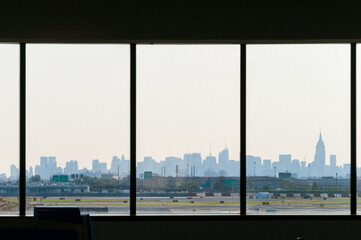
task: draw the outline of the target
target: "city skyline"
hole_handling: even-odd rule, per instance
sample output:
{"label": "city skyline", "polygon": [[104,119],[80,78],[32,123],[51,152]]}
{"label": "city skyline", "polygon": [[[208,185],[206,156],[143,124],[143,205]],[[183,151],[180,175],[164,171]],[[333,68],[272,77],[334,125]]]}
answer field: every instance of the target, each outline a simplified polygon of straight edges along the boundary
{"label": "city skyline", "polygon": [[[36,165],[40,156],[56,156],[61,166],[65,168],[65,162],[76,159],[83,166],[90,168],[92,159],[110,160],[114,154],[129,156],[129,118],[129,45],[118,45],[28,44],[27,49],[27,150],[27,164]],[[326,154],[336,154],[338,163],[345,164],[349,163],[349,46],[345,44],[296,44],[284,45],[247,45],[247,154],[277,161],[278,155],[291,152],[293,157],[300,160],[312,161],[314,152],[313,146],[318,137],[314,133],[321,128],[327,141]],[[137,155],[141,161],[148,155],[159,161],[166,156],[182,156],[184,152],[200,152],[204,157],[209,151],[209,144],[215,152],[223,148],[225,136],[228,140],[231,159],[238,160],[240,132],[240,45],[172,45],[137,45]],[[3,147],[2,156],[5,160],[0,162],[0,170],[9,174],[9,164],[18,164],[18,112],[19,48],[17,44],[2,44],[0,51],[1,70],[2,124],[0,140]]]}
{"label": "city skyline", "polygon": [[[203,155],[200,153],[184,153],[181,157],[168,156],[158,162],[150,156],[144,157],[143,161],[137,161],[137,177],[141,177],[146,171],[151,172],[160,176],[240,176],[240,163],[239,159],[230,159],[229,154],[229,150],[226,145],[223,149],[216,154]],[[349,177],[350,169],[350,164],[338,164],[336,155],[332,154],[327,155],[325,151],[325,145],[321,131],[318,140],[315,146],[315,154],[312,162],[308,162],[293,158],[291,154],[279,154],[278,160],[266,159],[259,156],[246,155],[246,168],[247,176],[273,176],[277,177],[277,173],[289,173],[296,178],[312,177],[333,176],[338,173],[342,177]],[[126,177],[129,173],[130,164],[128,159],[122,154],[121,157],[113,156],[111,162],[98,159],[92,159],[92,168],[88,168],[79,165],[77,160],[66,161],[65,168],[58,165],[55,155],[47,157],[43,156],[40,157],[40,164],[28,167],[27,172],[28,177],[38,175],[46,179],[50,179],[53,174],[76,174],[80,173],[90,176],[95,176],[100,178],[102,174],[110,173],[115,174],[120,178]],[[15,165],[11,165],[11,176],[8,178],[15,179],[18,174],[18,170]],[[325,163],[328,155],[330,164]]]}

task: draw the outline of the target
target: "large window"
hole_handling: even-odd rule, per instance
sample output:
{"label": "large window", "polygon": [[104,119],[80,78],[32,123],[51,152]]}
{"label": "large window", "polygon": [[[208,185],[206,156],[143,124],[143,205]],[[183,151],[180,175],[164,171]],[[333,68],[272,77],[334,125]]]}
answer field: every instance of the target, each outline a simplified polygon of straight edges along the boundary
{"label": "large window", "polygon": [[137,45],[137,209],[137,213],[142,214],[235,214],[240,212],[240,198],[239,194],[240,170],[240,51],[239,45]]}
{"label": "large window", "polygon": [[246,159],[247,183],[247,213],[252,214],[350,214],[350,45],[346,44],[334,45],[248,45],[247,50],[247,155]]}
{"label": "large window", "polygon": [[[316,44],[220,45],[173,45],[71,44],[19,44],[0,44],[0,140],[1,144],[0,179],[0,215],[18,214],[21,203],[20,214],[32,215],[34,206],[79,206],[83,213],[106,215],[264,215],[268,214],[291,215],[347,215],[356,213],[361,179],[360,161],[356,164],[356,121],[355,67],[357,57],[361,57],[354,44]],[[26,90],[25,109],[19,94]]]}
{"label": "large window", "polygon": [[63,206],[74,205],[79,206],[82,212],[96,214],[129,214],[129,183],[130,115],[129,111],[130,45],[45,45],[27,44],[27,51],[27,162],[27,211],[31,214],[34,206],[41,205]]}
{"label": "large window", "polygon": [[0,117],[1,121],[0,128],[0,170],[0,214],[18,214],[19,174],[19,55],[19,45],[15,44],[0,44]]}

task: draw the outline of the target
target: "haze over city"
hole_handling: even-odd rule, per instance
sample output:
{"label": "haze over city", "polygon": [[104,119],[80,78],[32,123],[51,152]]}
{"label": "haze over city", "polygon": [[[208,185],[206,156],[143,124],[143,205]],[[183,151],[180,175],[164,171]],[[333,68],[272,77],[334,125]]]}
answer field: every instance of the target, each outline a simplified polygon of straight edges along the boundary
{"label": "haze over city", "polygon": [[[27,166],[34,166],[39,163],[40,156],[56,156],[59,165],[64,168],[66,161],[77,160],[81,167],[91,168],[92,160],[97,159],[110,163],[113,155],[129,157],[129,45],[33,45],[29,44],[27,50]],[[239,160],[240,142],[240,45],[137,45],[137,149],[138,161],[143,161],[144,157],[151,156],[158,162],[169,156],[182,157],[184,153],[199,152],[205,159],[211,148],[214,156],[228,145],[230,159]],[[323,133],[326,146],[326,155],[335,154],[339,164],[349,163],[349,45],[298,45],[276,46],[249,45],[247,55],[247,154],[277,161],[279,154],[291,154],[294,158],[312,163],[319,130]],[[18,45],[0,45],[0,75],[1,117],[2,121],[0,139],[4,161],[0,162],[0,171],[9,174],[9,166],[13,163],[18,167],[18,58]]]}

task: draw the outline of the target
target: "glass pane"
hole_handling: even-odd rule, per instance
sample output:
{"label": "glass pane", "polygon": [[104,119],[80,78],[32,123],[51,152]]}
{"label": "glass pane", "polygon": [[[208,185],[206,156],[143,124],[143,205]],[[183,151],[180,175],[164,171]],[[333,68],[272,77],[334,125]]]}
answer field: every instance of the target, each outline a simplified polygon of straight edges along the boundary
{"label": "glass pane", "polygon": [[18,214],[19,176],[19,67],[20,58],[19,45],[15,44],[0,44],[0,120],[1,118],[0,131],[1,159],[0,164],[0,215],[13,215]]}
{"label": "glass pane", "polygon": [[350,80],[350,48],[349,44],[329,45],[255,45],[247,46],[247,156],[246,160],[247,182],[247,213],[252,214],[314,214],[318,215],[327,214],[350,214]]}
{"label": "glass pane", "polygon": [[80,206],[82,213],[101,214],[129,214],[129,174],[130,124],[129,93],[130,83],[130,45],[43,45],[29,44],[27,48],[27,167],[28,173],[27,196],[27,212],[31,214],[34,206],[41,205],[64,206]]}
{"label": "glass pane", "polygon": [[137,213],[144,214],[233,214],[240,212],[239,183],[240,163],[240,45],[137,45],[137,209]]}

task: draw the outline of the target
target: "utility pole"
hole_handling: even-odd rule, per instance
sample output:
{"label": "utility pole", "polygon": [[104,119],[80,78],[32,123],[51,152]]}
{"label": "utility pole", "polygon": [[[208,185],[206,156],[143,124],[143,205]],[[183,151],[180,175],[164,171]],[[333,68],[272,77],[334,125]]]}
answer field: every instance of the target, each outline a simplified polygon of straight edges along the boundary
{"label": "utility pole", "polygon": [[338,189],[338,181],[337,183],[338,179],[338,173],[336,173],[336,192]]}
{"label": "utility pole", "polygon": [[309,180],[310,178],[310,172],[311,164],[308,164],[309,172]]}
{"label": "utility pole", "polygon": [[254,178],[256,174],[256,162],[254,162]]}

